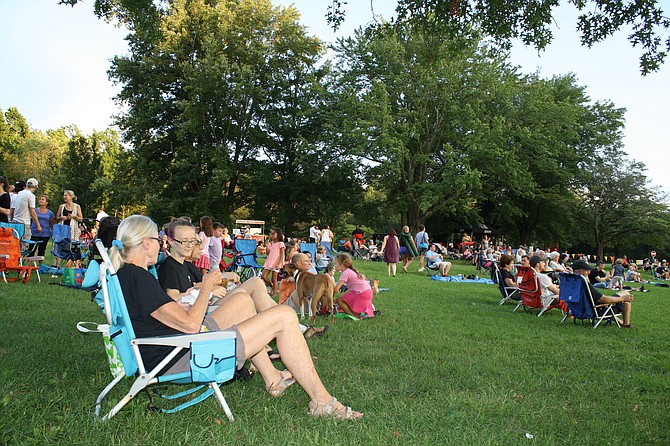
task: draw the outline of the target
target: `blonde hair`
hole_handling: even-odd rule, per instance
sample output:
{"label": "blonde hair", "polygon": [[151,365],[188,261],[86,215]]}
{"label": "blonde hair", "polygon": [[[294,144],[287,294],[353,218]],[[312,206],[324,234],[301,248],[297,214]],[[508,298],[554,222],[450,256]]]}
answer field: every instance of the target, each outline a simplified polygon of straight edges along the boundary
{"label": "blonde hair", "polygon": [[409,233],[410,231],[410,230],[409,226],[405,225],[406,226],[403,226],[402,232],[405,233]]}
{"label": "blonde hair", "polygon": [[64,190],[64,194],[65,194],[69,195],[72,199],[74,201],[78,200],[75,194],[72,190]]}
{"label": "blonde hair", "polygon": [[118,228],[116,239],[124,246],[121,251],[118,246],[114,245],[109,249],[109,255],[113,265],[116,270],[122,267],[125,263],[125,257],[135,248],[141,244],[143,240],[154,235],[158,231],[157,226],[150,218],[142,215],[132,215],[121,222]]}

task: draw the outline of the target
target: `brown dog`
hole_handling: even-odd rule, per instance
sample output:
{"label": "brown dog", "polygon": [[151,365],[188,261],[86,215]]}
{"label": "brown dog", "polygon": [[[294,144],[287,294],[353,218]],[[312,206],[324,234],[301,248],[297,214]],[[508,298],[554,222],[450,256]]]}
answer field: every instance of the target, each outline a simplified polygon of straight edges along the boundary
{"label": "brown dog", "polygon": [[309,315],[311,318],[311,323],[315,324],[318,305],[320,301],[323,307],[329,308],[331,313],[331,323],[334,323],[334,285],[331,277],[325,274],[321,275],[317,275],[304,271],[299,271],[296,277],[297,286],[291,297],[295,308],[301,308],[301,319],[304,319],[304,304],[309,304]]}

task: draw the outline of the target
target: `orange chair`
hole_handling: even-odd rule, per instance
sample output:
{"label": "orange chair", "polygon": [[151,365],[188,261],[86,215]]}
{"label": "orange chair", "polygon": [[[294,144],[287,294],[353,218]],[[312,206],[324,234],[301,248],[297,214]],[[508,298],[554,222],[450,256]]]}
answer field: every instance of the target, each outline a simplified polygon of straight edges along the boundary
{"label": "orange chair", "polygon": [[541,296],[542,292],[538,275],[533,268],[526,266],[517,266],[517,272],[516,281],[521,295],[521,299],[513,311],[516,311],[519,307],[530,308],[537,308],[540,310],[537,316],[539,317],[548,310],[555,308],[560,308],[563,312],[567,311],[567,307],[564,302],[558,300],[558,296],[548,306],[544,306]]}
{"label": "orange chair", "polygon": [[[16,281],[20,280],[25,283],[30,279],[32,271],[38,271],[38,266],[22,266],[20,262],[21,260],[21,251],[20,240],[15,236],[11,228],[0,227],[0,273],[5,282]],[[6,273],[13,273],[17,273],[17,277],[13,278],[8,278]]]}

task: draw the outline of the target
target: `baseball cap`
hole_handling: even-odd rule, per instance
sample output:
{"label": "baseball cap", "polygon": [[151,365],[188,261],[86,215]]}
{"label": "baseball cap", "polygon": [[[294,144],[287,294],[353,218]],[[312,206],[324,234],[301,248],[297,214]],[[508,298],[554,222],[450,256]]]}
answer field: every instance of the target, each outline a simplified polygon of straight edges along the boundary
{"label": "baseball cap", "polygon": [[546,259],[541,257],[537,255],[533,255],[530,259],[530,266],[534,268],[538,263],[546,261]]}
{"label": "baseball cap", "polygon": [[29,178],[26,182],[26,187],[37,187],[38,185],[39,184],[37,179],[33,178]]}
{"label": "baseball cap", "polygon": [[572,269],[575,270],[589,270],[589,271],[593,269],[588,263],[583,260],[579,259],[572,263]]}

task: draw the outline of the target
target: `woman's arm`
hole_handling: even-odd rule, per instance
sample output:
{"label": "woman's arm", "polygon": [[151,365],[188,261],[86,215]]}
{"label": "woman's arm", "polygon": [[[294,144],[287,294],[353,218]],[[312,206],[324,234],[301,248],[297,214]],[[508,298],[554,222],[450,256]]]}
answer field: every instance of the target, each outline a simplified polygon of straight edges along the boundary
{"label": "woman's arm", "polygon": [[384,237],[382,245],[380,251],[384,251],[384,249],[386,245],[388,237],[388,235]]}
{"label": "woman's arm", "polygon": [[340,280],[335,287],[334,292],[336,293],[340,292],[341,287],[345,284],[345,282],[341,280]]}
{"label": "woman's arm", "polygon": [[166,325],[185,333],[199,333],[208,306],[210,294],[215,283],[221,283],[221,273],[217,269],[204,276],[198,297],[192,307],[188,311],[181,307],[176,302],[163,305],[150,314],[151,316]]}

